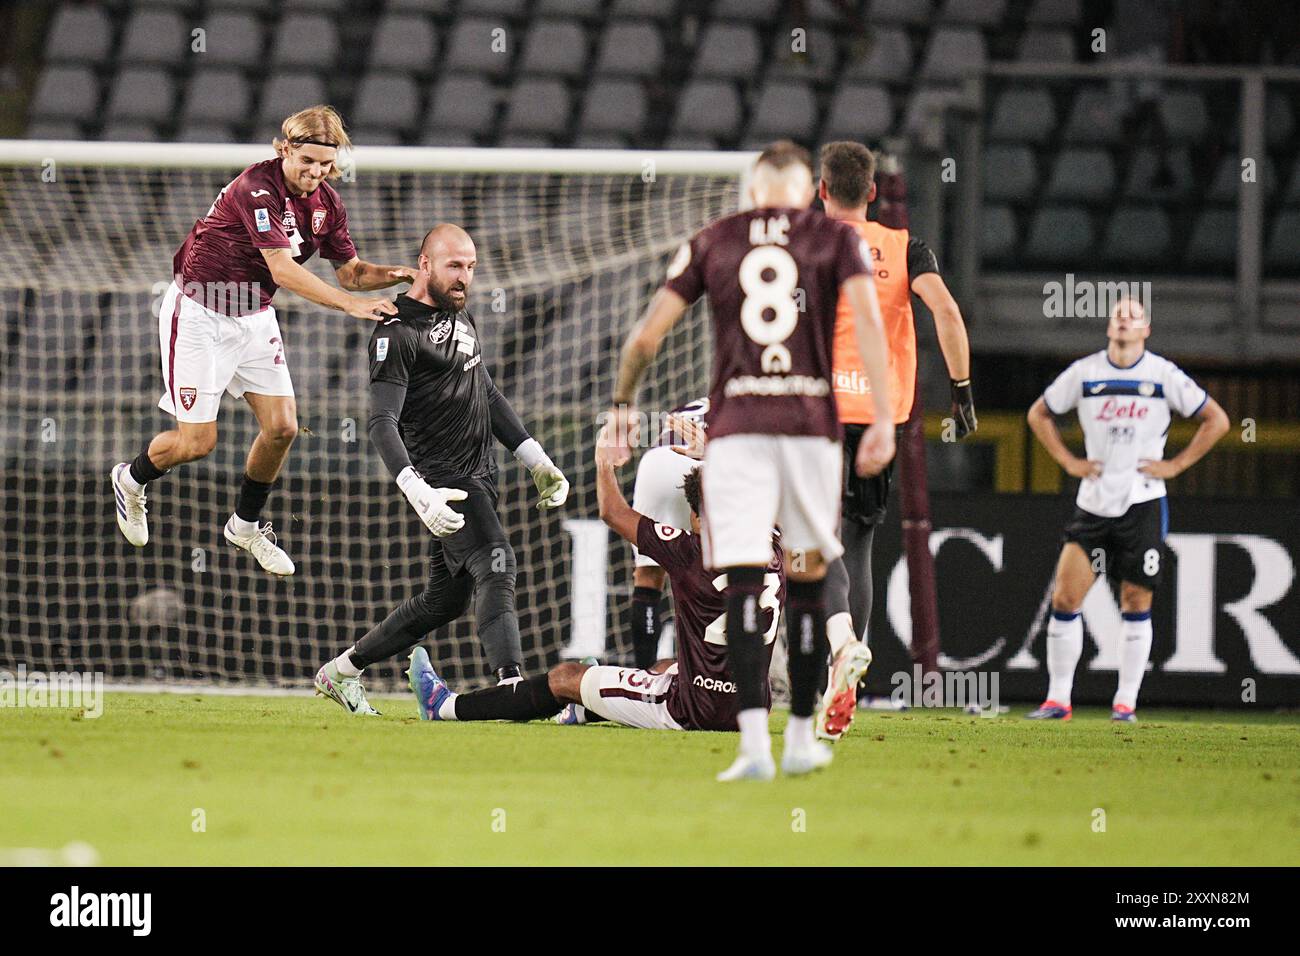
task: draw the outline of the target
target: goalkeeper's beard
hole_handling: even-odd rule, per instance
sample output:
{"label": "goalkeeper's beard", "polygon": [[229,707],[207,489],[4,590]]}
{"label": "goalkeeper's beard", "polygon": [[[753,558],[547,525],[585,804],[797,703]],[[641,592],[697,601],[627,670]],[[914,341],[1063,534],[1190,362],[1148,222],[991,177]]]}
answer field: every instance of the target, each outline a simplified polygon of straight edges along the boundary
{"label": "goalkeeper's beard", "polygon": [[[457,312],[464,309],[467,302],[467,287],[460,283],[456,283],[444,289],[440,289],[431,283],[428,287],[429,293],[437,308],[442,311]],[[453,291],[461,292],[461,298],[457,299],[453,295]]]}

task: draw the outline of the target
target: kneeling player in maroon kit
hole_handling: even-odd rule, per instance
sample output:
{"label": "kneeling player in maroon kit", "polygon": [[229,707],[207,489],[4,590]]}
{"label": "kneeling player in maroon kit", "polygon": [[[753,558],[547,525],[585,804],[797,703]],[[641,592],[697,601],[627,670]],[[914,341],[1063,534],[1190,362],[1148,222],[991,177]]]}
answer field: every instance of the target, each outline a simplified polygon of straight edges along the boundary
{"label": "kneeling player in maroon kit", "polygon": [[[726,631],[727,577],[704,568],[699,532],[701,478],[698,468],[686,476],[683,490],[691,509],[691,531],[659,524],[630,507],[620,491],[610,451],[603,442],[597,451],[597,492],[601,518],[613,530],[656,561],[668,574],[676,603],[678,660],[662,671],[562,662],[545,675],[456,695],[434,671],[422,646],[412,654],[409,675],[422,720],[525,720],[549,717],[570,703],[582,705],[589,713],[623,725],[645,729],[736,731],[739,695],[728,671]],[[758,604],[767,673],[785,588],[782,553],[774,541]],[[770,707],[770,687],[765,687],[766,704]]]}

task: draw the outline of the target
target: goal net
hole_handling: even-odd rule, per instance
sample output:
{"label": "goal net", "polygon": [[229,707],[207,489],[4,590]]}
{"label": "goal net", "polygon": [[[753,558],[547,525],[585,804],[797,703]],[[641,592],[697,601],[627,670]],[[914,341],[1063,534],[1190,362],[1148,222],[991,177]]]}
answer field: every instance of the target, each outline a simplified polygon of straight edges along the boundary
{"label": "goal net", "polygon": [[[180,467],[150,487],[150,544],[139,550],[127,544],[117,531],[108,473],[173,421],[155,406],[162,389],[156,316],[176,249],[222,188],[246,165],[271,156],[269,147],[14,142],[0,152],[0,230],[7,248],[0,262],[0,400],[3,404],[3,583],[0,587],[0,669],[101,671],[114,680],[306,686],[318,665],[347,646],[424,585],[429,537],[395,487],[366,436],[368,325],[282,292],[275,301],[297,394],[301,431],[264,515],[298,567],[291,579],[272,578],[220,537],[257,425],[246,404],[224,397],[212,456]],[[494,379],[573,484],[566,507],[540,515],[529,476],[503,448],[500,512],[519,561],[518,604],[526,669],[535,674],[561,658],[594,654],[612,662],[631,659],[624,623],[631,573],[630,550],[598,521],[591,463],[599,415],[612,393],[619,346],[659,283],[674,249],[700,225],[738,208],[748,154],[360,148],[340,189],[362,259],[413,265],[422,235],[439,220],[461,223],[475,239],[480,262],[470,300]],[[701,306],[667,340],[642,392],[643,409],[663,412],[706,391],[711,347]],[[454,686],[486,678],[471,612],[427,643]],[[402,663],[394,660],[366,671],[374,689],[397,689]],[[309,266],[332,282],[327,262]],[[636,460],[622,474],[629,494]]]}

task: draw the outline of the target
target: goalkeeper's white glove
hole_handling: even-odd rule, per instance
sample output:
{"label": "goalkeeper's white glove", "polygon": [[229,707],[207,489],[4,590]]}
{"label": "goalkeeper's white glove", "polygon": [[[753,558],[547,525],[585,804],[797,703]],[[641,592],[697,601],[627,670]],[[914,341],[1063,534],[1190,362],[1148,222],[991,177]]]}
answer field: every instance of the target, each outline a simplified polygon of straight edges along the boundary
{"label": "goalkeeper's white glove", "polygon": [[468,495],[464,490],[453,488],[432,488],[422,479],[412,466],[408,466],[397,476],[396,483],[430,532],[436,537],[445,537],[459,530],[464,525],[465,517],[449,507],[446,502],[464,500]]}
{"label": "goalkeeper's white glove", "polygon": [[567,499],[570,487],[568,481],[535,439],[530,438],[521,444],[514,452],[516,458],[529,469],[540,496],[539,509],[546,510],[562,506]]}

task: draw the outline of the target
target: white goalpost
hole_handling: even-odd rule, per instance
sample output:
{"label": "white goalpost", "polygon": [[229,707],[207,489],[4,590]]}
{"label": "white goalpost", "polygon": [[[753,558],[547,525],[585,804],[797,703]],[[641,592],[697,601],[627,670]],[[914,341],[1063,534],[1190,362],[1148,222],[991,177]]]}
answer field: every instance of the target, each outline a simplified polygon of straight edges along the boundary
{"label": "white goalpost", "polygon": [[[117,532],[107,473],[171,421],[155,406],[162,389],[156,315],[175,251],[224,186],[245,166],[273,155],[269,146],[0,141],[0,400],[3,406],[3,583],[0,587],[0,669],[96,670],[119,682],[187,682],[248,687],[304,687],[319,663],[348,645],[424,584],[429,540],[369,445],[366,324],[281,292],[275,302],[298,398],[300,434],[265,513],[298,569],[291,579],[273,579],[220,537],[257,424],[243,403],[223,399],[216,451],[150,486],[150,545],[135,550]],[[470,299],[493,378],[574,485],[569,502],[558,514],[538,515],[529,476],[501,449],[501,513],[519,559],[518,603],[527,671],[535,673],[564,656],[631,657],[622,622],[630,585],[630,550],[598,523],[591,466],[598,417],[611,397],[619,345],[662,279],[673,250],[700,225],[739,208],[752,153],[358,147],[339,188],[362,259],[413,264],[420,240],[438,220],[462,224],[476,241],[480,261]],[[646,411],[666,410],[707,390],[710,341],[702,307],[667,340],[641,394]],[[427,642],[452,683],[472,685],[486,678],[471,613]],[[366,671],[376,690],[399,685],[398,661]],[[332,282],[327,262],[308,265]],[[635,460],[622,476],[630,491]]]}

